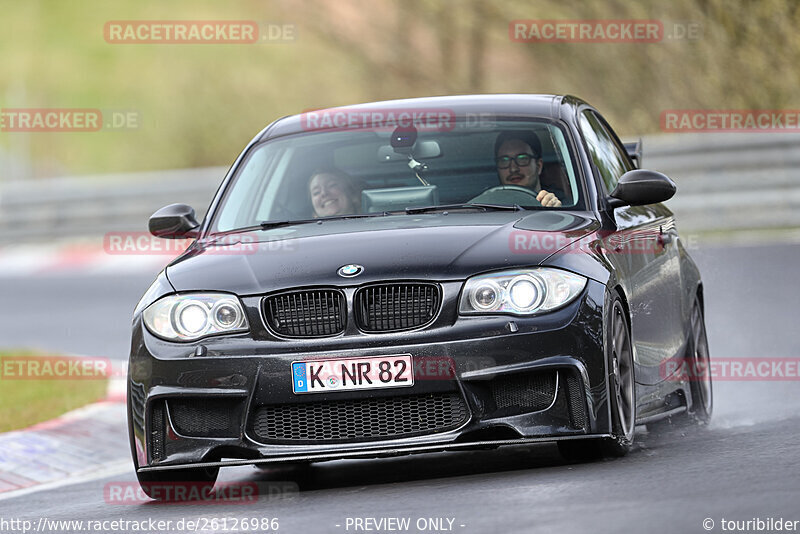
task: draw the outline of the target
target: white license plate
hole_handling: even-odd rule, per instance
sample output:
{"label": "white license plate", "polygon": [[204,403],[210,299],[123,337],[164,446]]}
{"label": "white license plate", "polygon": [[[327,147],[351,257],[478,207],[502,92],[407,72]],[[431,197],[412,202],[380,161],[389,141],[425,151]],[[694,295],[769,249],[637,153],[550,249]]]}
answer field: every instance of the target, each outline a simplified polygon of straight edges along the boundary
{"label": "white license plate", "polygon": [[414,386],[414,379],[411,354],[361,358],[292,362],[293,391],[297,394],[370,389]]}

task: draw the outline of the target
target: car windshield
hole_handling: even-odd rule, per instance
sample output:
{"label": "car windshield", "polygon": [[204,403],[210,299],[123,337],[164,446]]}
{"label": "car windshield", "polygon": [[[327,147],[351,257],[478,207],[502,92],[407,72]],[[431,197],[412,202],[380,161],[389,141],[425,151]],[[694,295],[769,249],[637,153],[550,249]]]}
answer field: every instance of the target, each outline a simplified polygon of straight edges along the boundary
{"label": "car windshield", "polygon": [[394,214],[404,215],[450,209],[476,213],[502,209],[583,209],[582,190],[563,123],[546,119],[508,120],[452,119],[432,127],[428,121],[418,127],[392,127],[388,122],[376,128],[352,127],[321,129],[275,139],[252,146],[226,190],[219,208],[215,212],[210,230],[217,232],[330,218]]}

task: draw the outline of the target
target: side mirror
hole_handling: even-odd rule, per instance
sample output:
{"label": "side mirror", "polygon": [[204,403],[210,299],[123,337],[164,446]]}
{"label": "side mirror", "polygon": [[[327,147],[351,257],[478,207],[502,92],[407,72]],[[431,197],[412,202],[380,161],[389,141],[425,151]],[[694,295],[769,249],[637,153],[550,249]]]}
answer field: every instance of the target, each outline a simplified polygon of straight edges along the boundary
{"label": "side mirror", "polygon": [[667,176],[658,172],[639,169],[635,169],[625,173],[619,180],[609,199],[609,205],[614,208],[626,205],[632,206],[653,204],[666,201],[674,195],[677,189],[676,184]]}
{"label": "side mirror", "polygon": [[149,220],[149,230],[151,234],[157,237],[171,239],[191,237],[196,237],[199,224],[195,216],[195,212],[193,208],[185,204],[171,204],[160,209],[153,214]]}

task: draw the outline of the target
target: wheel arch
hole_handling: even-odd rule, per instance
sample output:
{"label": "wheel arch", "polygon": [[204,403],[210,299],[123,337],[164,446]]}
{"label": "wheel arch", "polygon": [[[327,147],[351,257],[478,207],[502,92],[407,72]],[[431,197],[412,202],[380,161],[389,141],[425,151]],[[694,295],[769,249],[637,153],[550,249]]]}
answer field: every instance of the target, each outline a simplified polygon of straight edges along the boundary
{"label": "wheel arch", "polygon": [[632,338],[631,322],[632,322],[630,305],[629,304],[624,290],[620,284],[616,284],[615,286],[611,288],[611,293],[616,292],[619,296],[623,307],[626,313],[626,318],[631,336]]}

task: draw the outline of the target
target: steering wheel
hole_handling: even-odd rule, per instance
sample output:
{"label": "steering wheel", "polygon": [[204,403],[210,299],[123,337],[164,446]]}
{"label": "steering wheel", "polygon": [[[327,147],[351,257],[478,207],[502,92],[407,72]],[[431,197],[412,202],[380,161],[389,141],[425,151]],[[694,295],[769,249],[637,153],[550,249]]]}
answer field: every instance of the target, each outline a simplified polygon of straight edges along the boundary
{"label": "steering wheel", "polygon": [[541,206],[541,204],[537,199],[537,193],[528,188],[514,185],[500,185],[490,187],[477,196],[467,202],[472,203],[499,204],[514,205],[515,204],[531,206]]}

